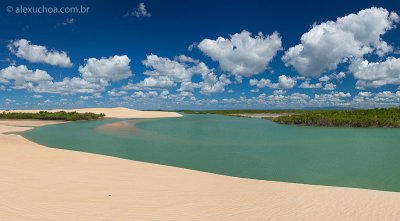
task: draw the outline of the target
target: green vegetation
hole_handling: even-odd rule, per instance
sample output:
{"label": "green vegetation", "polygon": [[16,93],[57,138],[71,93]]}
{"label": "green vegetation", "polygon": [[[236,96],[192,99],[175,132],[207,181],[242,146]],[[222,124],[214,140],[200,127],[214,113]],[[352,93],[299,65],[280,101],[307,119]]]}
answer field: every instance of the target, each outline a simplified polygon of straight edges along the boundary
{"label": "green vegetation", "polygon": [[49,120],[62,120],[67,121],[88,120],[93,120],[100,119],[105,117],[105,114],[101,113],[102,114],[97,114],[89,112],[85,113],[69,112],[62,111],[56,112],[54,112],[41,111],[37,113],[8,112],[4,112],[0,113],[0,119],[28,119]]}
{"label": "green vegetation", "polygon": [[305,111],[301,113],[288,116],[283,116],[272,119],[275,122],[285,124],[313,126],[336,127],[391,127],[396,128],[400,127],[400,108],[382,108],[378,109],[358,110],[331,110]]}
{"label": "green vegetation", "polygon": [[278,123],[285,124],[311,126],[338,127],[393,127],[400,128],[400,107],[398,108],[385,108],[361,110],[325,110],[214,110],[194,111],[184,110],[183,113],[190,114],[215,114],[231,116],[235,116],[239,114],[288,114],[285,116],[275,117],[263,117],[263,119],[270,120]]}

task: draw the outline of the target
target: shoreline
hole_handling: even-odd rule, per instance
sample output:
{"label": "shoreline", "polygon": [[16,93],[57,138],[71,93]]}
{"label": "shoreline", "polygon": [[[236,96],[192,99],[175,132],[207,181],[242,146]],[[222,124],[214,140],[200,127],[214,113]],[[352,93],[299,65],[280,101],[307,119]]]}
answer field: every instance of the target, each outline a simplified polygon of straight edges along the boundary
{"label": "shoreline", "polygon": [[9,220],[175,220],[258,220],[400,220],[400,193],[374,190],[289,183],[239,178],[130,160],[95,154],[46,147],[28,140],[19,135],[3,133],[18,132],[36,127],[62,122],[19,120],[6,123],[0,120],[0,219]]}
{"label": "shoreline", "polygon": [[178,113],[174,112],[158,111],[143,111],[125,108],[118,107],[116,108],[92,108],[70,109],[63,109],[41,110],[0,110],[0,112],[9,112],[14,113],[12,112],[29,113],[36,113],[41,111],[56,112],[60,111],[73,112],[83,113],[90,112],[97,114],[105,113],[105,118],[158,118],[177,117],[181,117],[182,115]]}

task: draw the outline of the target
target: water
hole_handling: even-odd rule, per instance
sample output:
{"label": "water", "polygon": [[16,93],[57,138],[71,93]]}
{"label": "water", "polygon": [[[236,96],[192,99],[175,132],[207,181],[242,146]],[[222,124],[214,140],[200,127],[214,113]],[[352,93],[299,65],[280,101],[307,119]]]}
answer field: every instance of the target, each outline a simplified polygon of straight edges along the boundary
{"label": "water", "polygon": [[51,147],[95,153],[129,159],[179,167],[239,177],[301,183],[364,188],[393,191],[400,191],[400,129],[325,128],[281,125],[266,120],[212,115],[187,115],[181,118],[156,119],[144,120],[106,120],[60,124],[42,127],[26,132],[25,137],[38,143]]}

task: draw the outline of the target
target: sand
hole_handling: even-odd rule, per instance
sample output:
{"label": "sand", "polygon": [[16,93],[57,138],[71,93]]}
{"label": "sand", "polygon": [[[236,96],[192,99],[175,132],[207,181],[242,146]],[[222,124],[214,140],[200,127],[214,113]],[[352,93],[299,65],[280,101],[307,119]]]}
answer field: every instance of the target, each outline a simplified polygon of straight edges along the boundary
{"label": "sand", "polygon": [[284,113],[280,114],[270,113],[251,114],[252,113],[245,113],[243,114],[232,114],[232,116],[238,116],[254,118],[265,118],[263,117],[270,118],[275,118],[283,116],[290,116],[291,114]]}
{"label": "sand", "polygon": [[0,220],[12,221],[16,220],[41,221],[53,220],[62,221],[80,220],[89,221],[133,221],[137,220],[160,221],[209,221],[317,220],[400,220],[400,193],[348,188],[307,185],[237,178],[165,166],[127,160],[92,154],[45,147],[25,139],[19,135],[3,133],[25,130],[46,124],[60,123],[49,121],[9,121],[0,121]]}
{"label": "sand", "polygon": [[[155,111],[142,111],[125,108],[119,107],[115,108],[93,108],[71,109],[61,109],[45,110],[50,112],[65,111],[70,112],[75,111],[79,113],[81,113],[90,112],[99,114],[102,113],[106,114],[106,117],[111,118],[155,118],[172,117],[176,117],[183,116],[180,114],[175,112]],[[40,110],[0,110],[0,112],[6,111],[7,112],[25,112],[32,113],[42,111]]]}

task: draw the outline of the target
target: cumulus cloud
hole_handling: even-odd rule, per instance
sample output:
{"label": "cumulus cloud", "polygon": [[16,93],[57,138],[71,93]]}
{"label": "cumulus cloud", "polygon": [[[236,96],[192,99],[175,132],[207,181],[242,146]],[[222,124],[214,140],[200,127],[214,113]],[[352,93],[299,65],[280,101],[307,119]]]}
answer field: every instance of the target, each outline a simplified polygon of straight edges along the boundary
{"label": "cumulus cloud", "polygon": [[365,97],[371,97],[373,94],[370,92],[359,92],[358,96]]}
{"label": "cumulus cloud", "polygon": [[377,88],[389,84],[400,85],[400,59],[392,57],[388,57],[385,61],[381,62],[369,62],[365,60],[360,60],[362,59],[357,60],[351,64],[349,69],[353,74],[355,79],[357,79],[356,86],[360,89],[371,87]]}
{"label": "cumulus cloud", "polygon": [[148,88],[170,88],[176,86],[176,84],[170,77],[166,76],[151,76],[144,79],[144,80],[136,85],[137,86],[143,88],[141,87]]}
{"label": "cumulus cloud", "polygon": [[268,101],[274,101],[272,102],[281,104],[288,103],[299,103],[300,100],[300,103],[306,103],[307,100],[311,98],[308,95],[299,93],[293,93],[293,94],[285,96],[286,95],[279,94],[275,94],[268,96]]}
{"label": "cumulus cloud", "polygon": [[50,50],[45,46],[30,44],[30,40],[22,39],[12,41],[8,44],[8,48],[11,53],[20,58],[26,59],[30,62],[35,63],[44,63],[56,66],[65,67],[71,67],[72,65],[71,61],[66,52],[62,51]]}
{"label": "cumulus cloud", "polygon": [[209,95],[213,93],[217,93],[224,92],[225,90],[225,86],[229,85],[232,82],[224,74],[218,77],[213,73],[215,72],[210,72],[202,75],[203,81],[199,83],[200,89],[200,93],[207,95]]}
{"label": "cumulus cloud", "polygon": [[97,58],[91,58],[87,59],[85,65],[79,67],[79,71],[84,79],[91,82],[106,82],[110,81],[115,82],[124,79],[129,78],[132,74],[129,64],[130,64],[130,60],[128,56],[125,55],[121,56],[116,55],[108,58],[95,59]]}
{"label": "cumulus cloud", "polygon": [[109,91],[106,93],[110,96],[114,97],[123,96],[127,95],[127,92],[125,91],[119,91],[115,89],[113,89]]}
{"label": "cumulus cloud", "polygon": [[[60,81],[55,81],[47,72],[40,70],[33,71],[27,69],[27,67],[23,65],[17,66],[10,66],[4,69],[0,70],[0,83],[9,85],[15,89],[24,89],[38,93],[50,93],[68,95],[80,93],[86,93],[96,95],[95,98],[101,92],[112,82],[120,81],[120,80],[128,78],[132,75],[129,65],[130,59],[126,55],[122,56],[113,56],[115,57],[97,59],[93,58],[87,59],[85,65],[79,67],[80,77],[65,78]],[[110,93],[113,95],[118,92]]]}
{"label": "cumulus cloud", "polygon": [[335,90],[336,89],[336,85],[332,83],[326,83],[324,86],[323,90]]}
{"label": "cumulus cloud", "polygon": [[286,94],[286,90],[274,90],[273,93],[275,95],[281,95]]}
{"label": "cumulus cloud", "polygon": [[316,106],[339,106],[348,105],[348,101],[347,103],[345,99],[347,99],[351,97],[351,94],[349,93],[333,91],[331,93],[327,94],[315,94],[313,99],[310,102],[310,104],[312,104]]}
{"label": "cumulus cloud", "polygon": [[25,65],[21,65],[19,66],[10,66],[6,68],[0,70],[0,83],[7,84],[11,84],[11,87],[17,89],[32,89],[34,86],[43,82],[50,81],[53,79],[46,71],[40,70],[38,69],[34,71],[33,70],[29,70]]}
{"label": "cumulus cloud", "polygon": [[147,11],[145,4],[141,2],[136,9],[131,12],[126,13],[125,16],[135,16],[137,18],[145,17],[149,17],[153,16]]}
{"label": "cumulus cloud", "polygon": [[192,81],[186,82],[182,82],[180,87],[177,91],[183,92],[187,91],[192,92],[196,89],[200,89],[200,93],[205,95],[209,95],[215,93],[220,93],[225,91],[225,87],[231,83],[230,79],[224,74],[223,74],[218,77],[212,70],[211,72],[205,73],[202,74],[202,81],[197,83],[191,82]]}
{"label": "cumulus cloud", "polygon": [[362,57],[366,54],[374,52],[380,57],[394,49],[380,38],[389,30],[393,29],[399,21],[399,16],[394,12],[389,12],[383,8],[372,7],[368,9],[362,10],[355,14],[351,14],[339,18],[335,21],[330,21],[314,25],[309,32],[303,34],[301,38],[301,44],[295,46],[286,51],[282,59],[287,66],[292,66],[301,74],[305,76],[318,76],[322,73],[336,68],[338,64],[345,62],[349,59]]}
{"label": "cumulus cloud", "polygon": [[202,52],[213,60],[218,62],[222,70],[234,74],[239,81],[243,77],[249,77],[264,71],[269,63],[279,50],[281,50],[282,43],[281,38],[278,32],[275,32],[269,36],[266,36],[261,33],[254,37],[252,37],[250,32],[244,30],[240,33],[237,33],[226,39],[222,37],[218,37],[216,40],[206,39],[202,40],[197,46]]}
{"label": "cumulus cloud", "polygon": [[87,93],[89,94],[98,93],[104,90],[106,85],[102,84],[94,83],[78,77],[74,77],[72,78],[65,78],[61,81],[46,81],[42,82],[32,89],[34,92],[39,93],[51,93],[56,94],[71,95],[79,93]]}
{"label": "cumulus cloud", "polygon": [[278,82],[276,83],[272,83],[271,80],[262,78],[262,79],[259,80],[255,79],[251,79],[249,82],[251,86],[257,86],[258,88],[262,88],[267,87],[273,89],[289,89],[293,88],[296,84],[297,82],[296,78],[292,78],[285,75],[282,75],[278,77]]}
{"label": "cumulus cloud", "polygon": [[331,80],[329,76],[327,75],[323,75],[325,76],[320,77],[318,80],[322,82],[326,82],[330,80]]}
{"label": "cumulus cloud", "polygon": [[[128,85],[122,87],[123,90],[160,90],[169,89],[180,84],[180,88],[176,91],[181,92],[192,92],[196,89],[200,89],[200,93],[208,95],[225,91],[225,86],[231,83],[231,82],[225,74],[218,76],[214,73],[214,70],[209,68],[206,64],[190,57],[183,55],[177,56],[172,60],[168,58],[158,56],[153,54],[148,56],[142,63],[148,68],[144,73],[147,77],[143,80],[137,83],[128,83]],[[202,81],[198,82],[192,82],[193,75],[197,75],[201,76]]]}
{"label": "cumulus cloud", "polygon": [[355,106],[366,107],[385,107],[398,106],[400,102],[400,91],[394,92],[396,93],[389,91],[382,91],[377,93],[367,92],[359,92],[359,94],[353,98],[353,102],[351,103]]}
{"label": "cumulus cloud", "polygon": [[85,65],[79,67],[80,77],[65,78],[61,81],[46,81],[42,82],[34,88],[32,90],[39,93],[51,93],[67,95],[80,93],[97,94],[105,90],[109,83],[118,81],[129,78],[132,74],[129,64],[130,60],[127,55],[120,56],[116,55],[112,57],[99,59],[93,58],[86,59]]}
{"label": "cumulus cloud", "polygon": [[310,82],[309,78],[308,80],[306,80],[299,85],[299,88],[309,89],[313,89],[322,88],[322,83],[319,82],[314,84],[310,83]]}
{"label": "cumulus cloud", "polygon": [[334,78],[338,80],[340,80],[346,77],[346,74],[344,72],[340,72],[336,74],[334,74]]}
{"label": "cumulus cloud", "polygon": [[146,59],[142,63],[147,67],[151,69],[144,72],[145,75],[155,78],[162,76],[167,77],[172,81],[177,82],[190,81],[192,77],[195,73],[204,72],[210,71],[203,62],[199,65],[189,66],[185,63],[184,63],[155,55],[151,54],[153,55],[148,55]]}
{"label": "cumulus cloud", "polygon": [[70,94],[83,93],[89,93],[91,94],[103,92],[110,82],[115,82],[129,78],[132,74],[129,64],[130,60],[127,55],[120,56],[116,55],[112,57],[99,59],[93,58],[86,59],[85,65],[79,67],[80,77],[65,78],[61,81],[56,82],[50,81],[39,84],[34,90],[35,92],[46,93]]}

